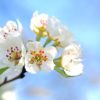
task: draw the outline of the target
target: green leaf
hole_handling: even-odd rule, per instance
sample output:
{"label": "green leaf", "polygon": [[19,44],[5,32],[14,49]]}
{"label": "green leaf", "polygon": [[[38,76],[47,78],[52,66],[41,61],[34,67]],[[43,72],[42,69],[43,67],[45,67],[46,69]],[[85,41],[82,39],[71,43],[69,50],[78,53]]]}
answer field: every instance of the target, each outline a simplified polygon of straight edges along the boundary
{"label": "green leaf", "polygon": [[0,75],[6,71],[9,67],[3,67],[5,68],[0,68]]}
{"label": "green leaf", "polygon": [[64,78],[71,77],[67,75],[61,67],[59,67],[55,66],[55,70],[59,73],[64,77],[66,77]]}

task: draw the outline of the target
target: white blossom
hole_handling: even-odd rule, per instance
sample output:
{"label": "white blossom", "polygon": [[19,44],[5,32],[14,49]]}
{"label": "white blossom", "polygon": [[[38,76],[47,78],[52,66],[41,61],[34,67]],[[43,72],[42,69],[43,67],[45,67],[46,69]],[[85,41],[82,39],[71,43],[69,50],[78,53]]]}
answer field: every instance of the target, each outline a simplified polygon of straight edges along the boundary
{"label": "white blossom", "polygon": [[2,36],[5,34],[1,32],[5,32],[6,30],[7,29],[2,28],[1,30],[3,31],[0,31],[0,68],[7,67],[8,67],[10,68],[1,75],[0,76],[1,78],[2,76],[2,79],[6,77],[9,79],[12,79],[10,78],[14,77],[20,73],[24,65],[24,61],[25,53],[26,53],[24,45],[21,37],[21,32],[20,34],[18,30],[16,30],[14,30],[14,28],[15,27],[15,29],[17,28],[16,27],[15,25],[14,27],[13,24],[12,23],[11,29],[8,27],[10,27],[7,23],[7,26],[4,26],[8,28],[7,30],[10,29],[11,30],[7,32],[5,36]]}
{"label": "white blossom", "polygon": [[46,30],[47,23],[48,15],[43,13],[39,14],[37,11],[34,13],[33,14],[30,25],[31,30],[35,32],[36,34],[40,34],[39,33],[43,35],[47,35]]}
{"label": "white blossom", "polygon": [[80,46],[74,43],[71,44],[65,48],[63,52],[62,59],[61,64],[62,62],[62,67],[63,67],[66,74],[70,76],[74,76],[79,75],[83,72],[83,66],[81,57],[81,53]]}
{"label": "white blossom", "polygon": [[37,41],[33,42],[28,42],[27,45],[27,49],[28,49],[25,59],[25,67],[28,72],[32,73],[36,73],[41,70],[48,72],[49,71],[53,70],[55,65],[53,61],[54,57],[55,57],[57,52],[55,47],[51,46],[44,48],[42,46],[40,43],[41,42],[35,42]]}
{"label": "white blossom", "polygon": [[49,34],[50,38],[57,42],[58,46],[64,47],[68,45],[69,43],[73,41],[73,39],[72,35],[65,26],[61,24],[59,20],[53,16],[51,17],[49,17],[47,23],[47,30]]}

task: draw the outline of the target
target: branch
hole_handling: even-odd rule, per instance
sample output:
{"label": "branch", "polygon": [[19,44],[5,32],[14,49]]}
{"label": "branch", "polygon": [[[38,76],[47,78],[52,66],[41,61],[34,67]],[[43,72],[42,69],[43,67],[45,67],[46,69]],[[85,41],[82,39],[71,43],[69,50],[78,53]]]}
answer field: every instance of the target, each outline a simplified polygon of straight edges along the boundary
{"label": "branch", "polygon": [[26,77],[25,76],[25,71],[26,73],[25,67],[23,67],[22,72],[17,76],[9,80],[8,81],[6,76],[4,80],[0,85],[1,88],[2,86],[7,84],[8,83],[9,83],[18,79]]}

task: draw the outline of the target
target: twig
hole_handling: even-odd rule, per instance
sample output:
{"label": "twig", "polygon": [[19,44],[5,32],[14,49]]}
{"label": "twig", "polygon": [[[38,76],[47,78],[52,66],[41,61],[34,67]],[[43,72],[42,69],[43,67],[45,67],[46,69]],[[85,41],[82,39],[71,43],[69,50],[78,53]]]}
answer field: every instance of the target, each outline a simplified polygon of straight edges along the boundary
{"label": "twig", "polygon": [[18,79],[26,77],[25,76],[25,71],[26,73],[25,67],[23,67],[22,72],[17,76],[9,80],[8,81],[6,76],[4,80],[0,85],[0,87],[1,87],[7,84],[8,83],[9,83]]}

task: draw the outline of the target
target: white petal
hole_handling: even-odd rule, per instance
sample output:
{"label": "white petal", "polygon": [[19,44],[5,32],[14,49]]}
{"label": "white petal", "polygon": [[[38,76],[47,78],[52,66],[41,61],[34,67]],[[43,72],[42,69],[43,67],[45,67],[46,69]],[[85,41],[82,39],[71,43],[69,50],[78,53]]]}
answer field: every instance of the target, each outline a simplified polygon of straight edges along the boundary
{"label": "white petal", "polygon": [[32,24],[31,23],[30,28],[31,30],[37,33],[39,33],[39,29],[35,26]]}
{"label": "white petal", "polygon": [[62,67],[64,67],[68,65],[71,60],[68,56],[63,56],[61,60]]}
{"label": "white petal", "polygon": [[28,42],[27,45],[28,50],[33,50],[38,51],[42,49],[42,46],[40,42],[34,41],[36,42]]}
{"label": "white petal", "polygon": [[54,65],[53,61],[46,61],[48,62],[44,62],[41,66],[41,70],[46,71],[44,72],[48,72],[54,70],[55,63]]}
{"label": "white petal", "polygon": [[6,24],[6,25],[10,31],[16,29],[17,31],[17,26],[16,22],[12,21],[8,21]]}
{"label": "white petal", "polygon": [[57,54],[57,49],[55,47],[51,46],[45,48],[45,52],[46,52],[52,56],[54,59]]}
{"label": "white petal", "polygon": [[73,59],[76,58],[80,57],[81,55],[81,51],[80,46],[74,43],[71,44],[64,49],[63,54],[64,55],[68,56]]}
{"label": "white petal", "polygon": [[20,21],[17,19],[18,28],[18,32],[21,33],[23,33],[23,27]]}
{"label": "white petal", "polygon": [[[59,34],[60,21],[56,18],[53,16],[49,18],[48,17],[47,26],[47,30],[50,34],[49,35],[53,38],[57,38],[57,37]],[[56,27],[55,28],[55,26],[56,26]]]}
{"label": "white petal", "polygon": [[25,67],[26,71],[34,74],[38,72],[39,71],[40,71],[39,67],[35,64],[26,64]]}
{"label": "white petal", "polygon": [[18,66],[24,66],[25,60],[26,50],[23,44],[21,45],[22,55],[22,56],[20,60],[19,61]]}
{"label": "white petal", "polygon": [[81,63],[76,62],[78,61],[74,61],[72,62],[65,67],[68,68],[64,70],[67,75],[72,76],[76,76],[82,74],[83,70],[83,64]]}
{"label": "white petal", "polygon": [[61,26],[59,30],[60,36],[59,35],[59,40],[61,44],[62,47],[66,47],[66,46],[74,41],[71,31],[70,33],[69,31],[65,26]]}
{"label": "white petal", "polygon": [[4,26],[3,29],[4,32],[7,33],[9,32],[9,28],[6,26]]}

